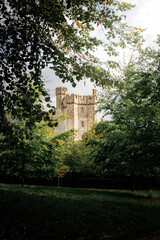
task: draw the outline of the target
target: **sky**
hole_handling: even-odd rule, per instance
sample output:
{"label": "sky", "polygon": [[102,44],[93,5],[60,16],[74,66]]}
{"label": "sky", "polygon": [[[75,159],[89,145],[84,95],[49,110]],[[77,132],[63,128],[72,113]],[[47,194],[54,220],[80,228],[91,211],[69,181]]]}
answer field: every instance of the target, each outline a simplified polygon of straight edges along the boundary
{"label": "sky", "polygon": [[[144,37],[146,41],[146,45],[149,46],[153,47],[155,45],[154,40],[155,42],[157,38],[157,34],[160,34],[160,0],[125,0],[125,2],[133,4],[136,4],[135,8],[134,8],[130,11],[127,14],[127,21],[128,25],[132,25],[135,27],[140,27],[146,29],[146,30],[143,34]],[[60,79],[55,75],[53,70],[46,68],[43,72],[43,79],[44,79],[46,83],[46,87],[50,94],[53,103],[55,106],[55,88],[57,87],[64,86],[68,88],[68,92],[69,94],[74,93],[80,95],[92,95],[92,89],[95,88],[94,84],[88,81],[86,81],[86,85],[85,87],[84,81],[80,81],[75,88],[72,87],[70,83],[66,82],[67,83],[62,83]],[[95,54],[99,57],[100,56],[102,61],[106,61],[106,54],[100,48],[99,51]],[[104,37],[104,33],[100,27],[97,31],[97,34],[102,36],[102,38]],[[119,61],[121,62],[124,55],[125,54],[120,54]],[[126,60],[129,54],[126,49],[125,57],[126,55]],[[100,91],[99,87],[97,90]]]}

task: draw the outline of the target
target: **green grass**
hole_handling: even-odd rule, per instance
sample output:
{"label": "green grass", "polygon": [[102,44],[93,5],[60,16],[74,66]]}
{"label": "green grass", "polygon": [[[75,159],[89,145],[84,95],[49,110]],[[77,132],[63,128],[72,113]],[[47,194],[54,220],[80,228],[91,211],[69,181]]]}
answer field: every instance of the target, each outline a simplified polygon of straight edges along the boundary
{"label": "green grass", "polygon": [[[65,239],[70,240],[92,240],[90,239],[98,240],[100,239],[129,240],[141,238],[149,236],[157,232],[160,228],[160,193],[151,193],[138,192],[134,193],[122,191],[89,190],[85,189],[77,189],[61,188],[34,186],[26,186],[23,188],[19,186],[7,185],[0,185],[0,240],[10,239],[21,240],[35,240],[39,239],[44,240],[61,240]],[[152,238],[145,238],[150,240]]]}

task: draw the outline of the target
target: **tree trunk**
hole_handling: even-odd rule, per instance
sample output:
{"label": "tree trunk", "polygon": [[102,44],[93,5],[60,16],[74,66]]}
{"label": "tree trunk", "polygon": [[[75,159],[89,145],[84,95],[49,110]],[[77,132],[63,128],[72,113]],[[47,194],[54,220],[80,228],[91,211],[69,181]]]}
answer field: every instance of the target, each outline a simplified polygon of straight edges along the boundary
{"label": "tree trunk", "polygon": [[131,191],[135,191],[135,175],[136,174],[132,173],[132,186]]}
{"label": "tree trunk", "polygon": [[[24,183],[25,173],[24,174],[25,170],[25,161],[24,157],[21,157],[22,164],[21,175],[21,179],[22,177],[21,182],[21,186],[24,187]],[[22,156],[24,153],[24,149],[25,151],[24,147],[24,143],[22,142],[21,146],[22,150]]]}
{"label": "tree trunk", "polygon": [[24,187],[24,171],[25,167],[24,160],[22,160],[22,165],[21,178],[22,178],[21,181],[21,186]]}
{"label": "tree trunk", "polygon": [[60,186],[60,177],[58,177],[58,189]]}

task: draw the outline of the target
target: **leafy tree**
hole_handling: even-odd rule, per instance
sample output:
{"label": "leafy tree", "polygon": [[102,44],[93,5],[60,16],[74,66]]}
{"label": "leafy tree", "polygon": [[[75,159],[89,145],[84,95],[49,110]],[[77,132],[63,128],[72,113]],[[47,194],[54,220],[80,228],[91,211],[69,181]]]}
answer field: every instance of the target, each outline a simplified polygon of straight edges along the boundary
{"label": "leafy tree", "polygon": [[140,40],[139,31],[144,31],[138,28],[128,27],[124,22],[124,12],[132,8],[133,6],[124,2],[103,0],[78,1],[74,0],[37,0],[2,0],[0,5],[1,13],[1,44],[2,48],[1,55],[1,72],[2,80],[0,84],[0,104],[1,117],[0,122],[3,132],[8,128],[6,121],[6,113],[11,112],[13,116],[18,109],[19,94],[26,95],[26,88],[30,82],[30,78],[34,80],[34,85],[46,98],[47,103],[49,99],[42,87],[41,74],[43,68],[50,66],[63,81],[70,81],[75,87],[75,80],[79,81],[84,77],[90,77],[91,81],[102,84],[109,81],[109,73],[104,70],[98,60],[93,55],[94,49],[100,45],[103,45],[101,41],[97,39],[90,34],[94,29],[96,25],[100,25],[105,28],[107,32],[106,37],[106,43],[104,46],[108,55],[117,55],[115,48],[119,44],[124,47],[125,43],[130,42],[136,44]]}
{"label": "leafy tree", "polygon": [[64,163],[68,165],[70,169],[70,172],[71,176],[75,174],[77,176],[81,175],[82,176],[94,175],[92,174],[95,173],[93,166],[93,163],[90,158],[90,149],[84,144],[83,140],[81,141],[77,141],[72,144],[68,150],[68,151],[64,156]]}
{"label": "leafy tree", "polygon": [[[23,85],[17,85],[16,79],[12,81],[14,82],[12,90],[7,94],[8,98],[5,98],[6,102],[5,109],[7,113],[2,115],[2,118],[5,118],[5,124],[1,125],[3,134],[1,137],[1,149],[2,153],[1,155],[2,159],[3,159],[1,163],[3,167],[1,169],[7,170],[9,174],[14,174],[21,175],[22,179],[22,186],[23,184],[26,170],[30,164],[32,167],[34,162],[36,166],[36,162],[32,158],[32,154],[37,147],[39,142],[34,142],[35,134],[36,124],[42,120],[47,121],[49,126],[52,127],[56,124],[56,118],[54,121],[51,116],[54,112],[54,107],[51,108],[49,112],[44,110],[42,104],[43,98],[33,79],[25,75],[23,79]],[[50,99],[46,92],[47,102]],[[10,111],[6,110],[10,107]],[[43,86],[42,82],[40,86]],[[18,92],[18,98],[16,95]]]}
{"label": "leafy tree", "polygon": [[152,175],[159,174],[160,166],[159,158],[160,152],[160,116],[160,70],[159,65],[160,57],[159,50],[154,50],[148,48],[140,52],[140,58],[136,61],[130,64],[125,70],[119,81],[119,86],[113,89],[108,87],[101,100],[100,109],[104,110],[106,114],[112,114],[113,122],[121,129],[121,137],[119,137],[115,144],[115,156],[118,155],[125,167],[127,173],[134,176],[135,174]]}
{"label": "leafy tree", "polygon": [[78,174],[83,172],[81,168],[84,168],[84,147],[82,150],[82,143],[79,141],[75,141],[76,132],[72,130],[65,132],[55,136],[51,141],[53,148],[52,154],[55,162],[56,162],[54,174],[54,176],[58,177],[58,186],[60,186],[60,178],[66,175],[66,174],[71,175],[73,176],[73,172],[74,173]]}
{"label": "leafy tree", "polygon": [[91,158],[90,159],[90,154],[91,150],[90,147],[87,147],[84,140],[79,141],[75,141],[75,138],[76,132],[72,130],[71,131],[65,132],[61,134],[55,136],[51,141],[53,145],[53,151],[52,153],[54,156],[56,164],[56,168],[57,176],[61,175],[61,171],[62,172],[62,176],[65,175],[65,169],[67,170],[66,173],[71,176],[77,176],[82,175],[80,176],[92,175],[96,173],[96,172],[93,165],[94,165]]}
{"label": "leafy tree", "polygon": [[[0,155],[1,159],[0,166],[0,170],[1,174],[13,176],[17,176],[17,177],[22,179],[22,187],[24,184],[25,178],[50,178],[54,176],[55,161],[52,154],[53,150],[53,146],[50,142],[54,134],[54,130],[52,130],[44,123],[40,123],[35,126],[30,133],[32,137],[28,138],[23,132],[23,138],[18,138],[18,136],[13,134],[5,136],[1,136],[0,145],[1,153]],[[21,130],[23,127],[17,124],[16,125],[16,129],[18,125]]]}
{"label": "leafy tree", "polygon": [[105,121],[101,121],[88,132],[85,135],[83,140],[85,144],[86,147],[90,150],[88,155],[90,159],[91,165],[94,169],[94,174],[101,177],[110,176],[119,176],[119,175],[124,173],[123,170],[124,170],[122,165],[121,167],[121,158],[120,156],[123,151],[122,146],[122,142],[124,141],[124,137],[122,133],[123,133],[119,126],[114,123]]}

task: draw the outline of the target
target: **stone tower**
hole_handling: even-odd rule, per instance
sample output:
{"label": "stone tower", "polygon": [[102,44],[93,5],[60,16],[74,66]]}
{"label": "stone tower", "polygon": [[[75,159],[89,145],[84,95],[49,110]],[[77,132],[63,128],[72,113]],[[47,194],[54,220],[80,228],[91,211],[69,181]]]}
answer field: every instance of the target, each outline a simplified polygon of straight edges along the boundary
{"label": "stone tower", "polygon": [[56,128],[57,133],[61,133],[72,129],[78,130],[78,135],[77,139],[81,139],[83,134],[87,131],[91,129],[92,126],[96,123],[97,123],[97,113],[95,113],[95,112],[97,108],[97,90],[93,89],[93,93],[92,96],[82,96],[74,94],[69,95],[66,87],[57,87],[56,90],[56,117],[61,116],[63,113],[66,117],[65,120],[64,120],[59,123],[59,127]]}

